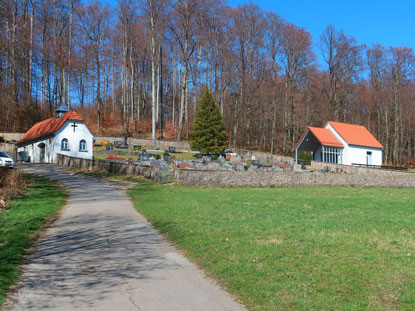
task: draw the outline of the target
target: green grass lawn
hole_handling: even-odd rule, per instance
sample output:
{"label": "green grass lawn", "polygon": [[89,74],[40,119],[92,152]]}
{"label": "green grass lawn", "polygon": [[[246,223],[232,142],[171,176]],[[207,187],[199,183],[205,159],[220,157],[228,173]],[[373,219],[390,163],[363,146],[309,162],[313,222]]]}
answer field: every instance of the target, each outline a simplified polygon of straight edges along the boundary
{"label": "green grass lawn", "polygon": [[62,207],[66,199],[66,192],[56,184],[42,178],[29,175],[25,175],[30,185],[23,195],[18,198],[12,199],[6,210],[0,210],[0,307],[4,301],[5,297],[10,286],[15,283],[20,272],[19,267],[25,255],[27,250],[32,244],[45,222],[53,216],[57,214],[58,210]]}
{"label": "green grass lawn", "polygon": [[231,292],[239,297],[241,302],[253,310],[415,310],[415,189],[365,189],[333,187],[305,188],[201,188],[172,185],[165,186],[152,183],[148,183],[130,190],[136,209],[144,215],[180,249]]}

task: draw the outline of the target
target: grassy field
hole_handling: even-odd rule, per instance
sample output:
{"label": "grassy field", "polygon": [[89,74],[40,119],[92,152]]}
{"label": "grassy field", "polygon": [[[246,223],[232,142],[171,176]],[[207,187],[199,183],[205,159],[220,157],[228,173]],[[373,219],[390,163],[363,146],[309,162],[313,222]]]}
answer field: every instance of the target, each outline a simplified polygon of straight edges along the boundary
{"label": "grassy field", "polygon": [[66,199],[66,195],[65,191],[50,181],[37,177],[26,175],[30,185],[23,195],[16,199],[12,199],[9,206],[4,210],[0,210],[0,306],[1,306],[10,287],[17,279],[20,272],[19,267],[25,255],[27,250],[31,245],[45,222],[57,213],[64,203]]}
{"label": "grassy field", "polygon": [[415,189],[302,188],[197,188],[174,185],[160,185],[152,183],[139,186],[130,191],[136,208],[143,214],[190,258],[195,261],[232,293],[237,295],[242,303],[252,310],[415,310]]}

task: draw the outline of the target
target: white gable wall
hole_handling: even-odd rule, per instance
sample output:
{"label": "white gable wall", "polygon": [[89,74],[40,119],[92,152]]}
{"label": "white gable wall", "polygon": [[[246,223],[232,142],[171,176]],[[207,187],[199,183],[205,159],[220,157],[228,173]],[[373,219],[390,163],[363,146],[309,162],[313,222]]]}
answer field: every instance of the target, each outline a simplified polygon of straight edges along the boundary
{"label": "white gable wall", "polygon": [[382,151],[381,149],[362,146],[349,145],[349,162],[344,164],[361,164],[365,165],[368,164],[367,161],[367,152],[371,152],[372,154],[372,161],[371,165],[375,165],[380,166],[382,165]]}
{"label": "white gable wall", "polygon": [[325,128],[330,130],[330,131],[335,137],[344,147],[342,153],[342,164],[346,164],[350,165],[350,157],[349,155],[350,151],[349,151],[350,149],[348,144],[337,132],[328,122]]}
{"label": "white gable wall", "polygon": [[343,164],[349,165],[356,164],[362,164],[367,165],[367,152],[372,152],[372,165],[381,166],[383,162],[382,157],[382,149],[374,148],[365,146],[349,145],[337,132],[328,122],[325,128],[330,130],[337,139],[344,145],[343,154]]}
{"label": "white gable wall", "polygon": [[[55,163],[58,153],[80,158],[91,159],[93,158],[93,137],[94,137],[84,123],[80,121],[75,121],[77,126],[74,133],[72,125],[74,121],[67,121],[61,128],[60,130],[56,132],[54,137],[43,140],[18,148],[18,152],[22,151],[26,151],[30,157],[31,162],[41,162],[41,149],[38,145],[45,144],[45,152],[44,163]],[[63,138],[68,138],[68,151],[64,150],[61,150],[61,142]],[[79,151],[80,142],[82,139],[86,141],[86,151]]]}
{"label": "white gable wall", "polygon": [[[93,137],[94,137],[84,123],[80,121],[75,121],[76,126],[75,133],[72,126],[74,123],[74,121],[68,121],[62,127],[59,131],[55,133],[55,137],[53,149],[54,149],[54,156],[53,163],[56,159],[56,154],[62,154],[74,157],[89,159],[93,159]],[[61,142],[64,138],[68,139],[68,147],[69,151],[61,150]],[[86,142],[86,151],[80,151],[79,146],[80,142],[83,138]]]}

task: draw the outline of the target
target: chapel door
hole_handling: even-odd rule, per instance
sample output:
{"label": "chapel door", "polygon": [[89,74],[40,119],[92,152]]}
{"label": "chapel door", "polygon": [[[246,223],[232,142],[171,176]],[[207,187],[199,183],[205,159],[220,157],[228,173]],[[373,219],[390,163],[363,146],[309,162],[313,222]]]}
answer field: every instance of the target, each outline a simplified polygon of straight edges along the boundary
{"label": "chapel door", "polygon": [[369,152],[368,150],[367,155],[367,165],[372,165],[372,152]]}
{"label": "chapel door", "polygon": [[45,144],[43,143],[41,143],[38,145],[39,149],[39,161],[40,163],[44,163],[45,161]]}

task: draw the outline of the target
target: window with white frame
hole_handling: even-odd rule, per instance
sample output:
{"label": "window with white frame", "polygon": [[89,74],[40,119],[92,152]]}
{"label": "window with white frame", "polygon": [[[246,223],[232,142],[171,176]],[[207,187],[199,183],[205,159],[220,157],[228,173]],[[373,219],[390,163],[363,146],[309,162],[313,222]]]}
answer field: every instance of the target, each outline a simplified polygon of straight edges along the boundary
{"label": "window with white frame", "polygon": [[81,140],[79,144],[79,151],[86,151],[86,142],[85,140]]}
{"label": "window with white frame", "polygon": [[342,154],[343,148],[333,147],[326,146],[322,146],[322,162],[332,163],[337,164],[342,164]]}
{"label": "window with white frame", "polygon": [[64,138],[63,138],[61,142],[61,150],[69,150],[68,145],[68,139]]}

